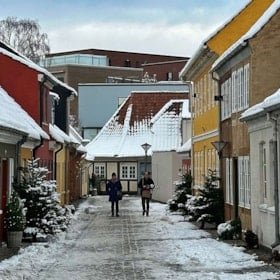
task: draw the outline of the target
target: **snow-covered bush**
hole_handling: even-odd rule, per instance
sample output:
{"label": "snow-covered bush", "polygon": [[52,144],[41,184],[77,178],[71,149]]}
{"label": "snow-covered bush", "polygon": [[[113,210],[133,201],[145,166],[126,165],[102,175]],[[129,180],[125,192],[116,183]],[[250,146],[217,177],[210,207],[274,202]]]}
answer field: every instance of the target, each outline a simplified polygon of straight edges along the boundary
{"label": "snow-covered bush", "polygon": [[27,167],[22,169],[20,181],[14,184],[14,187],[19,194],[19,195],[23,200],[26,213],[26,228],[24,232],[26,236],[32,236],[34,240],[38,234],[54,234],[60,231],[65,230],[70,219],[72,211],[70,208],[60,206],[59,195],[56,191],[56,181],[52,180],[46,180],[46,176],[49,172],[47,168],[39,167],[39,159],[33,159],[27,161]]}
{"label": "snow-covered bush", "polygon": [[219,224],[217,228],[218,237],[224,240],[239,239],[240,239],[241,235],[241,221],[238,217],[236,220],[228,221],[227,221],[224,223]]}
{"label": "snow-covered bush", "polygon": [[209,174],[206,179],[204,186],[199,188],[199,195],[193,196],[189,196],[185,204],[185,214],[189,216],[189,220],[192,221],[201,222],[201,228],[204,228],[205,223],[215,223],[217,227],[224,219],[223,195],[221,189],[216,182],[220,179],[216,176],[216,172],[212,170],[209,170]]}
{"label": "snow-covered bush", "polygon": [[169,208],[169,210],[172,211],[183,210],[188,197],[191,193],[192,176],[188,173],[187,173],[183,175],[180,181],[176,183],[176,189],[175,194],[172,199],[171,199],[167,201]]}

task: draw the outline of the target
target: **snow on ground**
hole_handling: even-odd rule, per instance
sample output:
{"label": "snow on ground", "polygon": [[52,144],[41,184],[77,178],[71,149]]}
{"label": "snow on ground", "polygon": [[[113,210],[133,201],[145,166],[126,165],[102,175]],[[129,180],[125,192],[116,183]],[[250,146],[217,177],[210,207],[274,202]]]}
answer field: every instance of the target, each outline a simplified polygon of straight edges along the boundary
{"label": "snow on ground", "polygon": [[174,279],[179,280],[184,279],[226,279],[235,280],[279,279],[268,266],[261,262],[255,260],[254,256],[244,253],[241,249],[213,239],[207,232],[196,228],[192,223],[184,222],[182,216],[169,214],[164,204],[152,203],[149,217],[142,217],[141,203],[139,197],[124,197],[120,205],[120,218],[110,216],[110,205],[107,197],[91,197],[81,204],[72,221],[67,232],[59,235],[48,243],[37,243],[21,249],[19,254],[9,259],[0,262],[0,280],[9,280],[27,279],[34,280],[52,279],[56,280],[73,279],[77,280],[90,279],[98,280],[105,279],[122,279],[126,280],[145,279]]}

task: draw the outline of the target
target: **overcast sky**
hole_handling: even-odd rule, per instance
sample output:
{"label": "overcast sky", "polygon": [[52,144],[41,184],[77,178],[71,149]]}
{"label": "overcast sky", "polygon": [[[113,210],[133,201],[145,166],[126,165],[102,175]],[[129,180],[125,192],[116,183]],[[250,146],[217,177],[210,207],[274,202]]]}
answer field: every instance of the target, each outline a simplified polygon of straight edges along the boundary
{"label": "overcast sky", "polygon": [[21,18],[29,18],[37,20],[41,27],[41,31],[48,34],[50,41],[51,52],[56,52],[79,49],[92,48],[161,54],[166,54],[182,56],[191,56],[199,45],[202,40],[247,4],[250,0],[43,0],[0,0],[0,20],[10,16]]}

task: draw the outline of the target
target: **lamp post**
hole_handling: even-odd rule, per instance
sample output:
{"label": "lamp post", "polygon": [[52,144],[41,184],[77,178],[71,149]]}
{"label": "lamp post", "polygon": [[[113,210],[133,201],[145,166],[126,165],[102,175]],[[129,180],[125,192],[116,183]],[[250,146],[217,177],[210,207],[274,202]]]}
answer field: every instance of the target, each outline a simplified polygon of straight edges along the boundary
{"label": "lamp post", "polygon": [[151,146],[151,145],[146,142],[147,143],[145,143],[140,146],[144,149],[145,153],[145,171],[147,171],[147,153]]}

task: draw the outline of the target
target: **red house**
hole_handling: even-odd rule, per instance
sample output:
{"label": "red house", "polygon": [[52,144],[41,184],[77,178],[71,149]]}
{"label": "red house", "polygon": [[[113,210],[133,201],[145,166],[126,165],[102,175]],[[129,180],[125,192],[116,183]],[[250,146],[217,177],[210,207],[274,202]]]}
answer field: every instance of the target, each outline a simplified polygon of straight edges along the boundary
{"label": "red house", "polygon": [[[64,132],[68,135],[68,97],[77,94],[75,90],[60,81],[45,69],[39,66],[10,47],[2,42],[0,42],[0,63],[1,67],[0,74],[0,84],[22,107],[49,136],[49,124],[55,124]],[[56,179],[56,162],[57,152],[50,147],[53,145],[53,139],[48,140],[41,138],[41,142],[34,149],[28,149],[21,155],[24,160],[32,157],[36,158],[40,158],[40,165],[48,168],[50,171],[49,179]],[[54,95],[58,95],[60,99],[58,105],[53,101],[53,94],[50,94],[50,91],[55,92]],[[66,184],[69,181],[65,179]]]}

